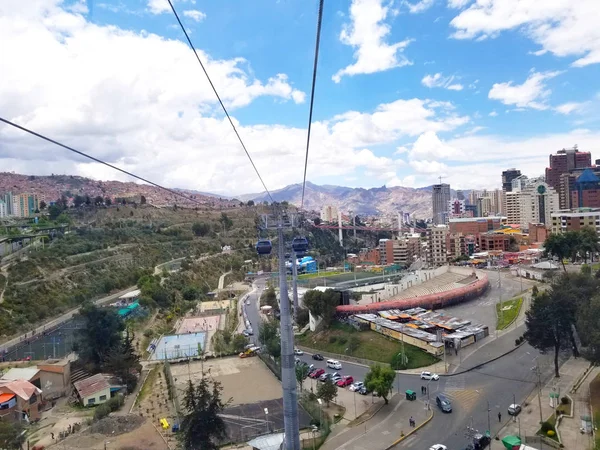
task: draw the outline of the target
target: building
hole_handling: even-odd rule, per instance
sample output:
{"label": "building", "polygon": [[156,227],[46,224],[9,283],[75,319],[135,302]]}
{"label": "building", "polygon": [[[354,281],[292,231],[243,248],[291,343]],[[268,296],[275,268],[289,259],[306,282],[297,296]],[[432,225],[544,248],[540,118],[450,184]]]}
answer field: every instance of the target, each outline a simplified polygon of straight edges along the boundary
{"label": "building", "polygon": [[516,178],[521,175],[521,171],[515,168],[511,168],[506,170],[502,172],[502,190],[505,192],[512,192],[512,181]]}
{"label": "building", "polygon": [[469,192],[468,199],[468,204],[471,205],[477,205],[477,199],[483,196],[482,192],[478,190],[472,190]]}
{"label": "building", "polygon": [[529,224],[528,229],[529,232],[528,237],[528,243],[531,245],[535,243],[539,243],[545,241],[548,235],[548,227],[544,224]]}
{"label": "building", "polygon": [[448,216],[451,217],[460,216],[464,215],[465,211],[465,200],[456,198],[449,201],[448,206]]}
{"label": "building", "polygon": [[503,233],[488,232],[486,233],[481,233],[475,236],[477,243],[479,252],[492,251],[502,251],[504,252],[509,251],[511,236]]}
{"label": "building", "polygon": [[25,380],[0,380],[0,419],[15,422],[26,421],[24,422],[37,421],[40,417],[40,413],[42,398],[42,391],[31,383]]}
{"label": "building", "polygon": [[449,231],[452,233],[460,233],[465,235],[482,233],[495,230],[502,228],[504,217],[473,217],[471,218],[454,218],[449,220]]}
{"label": "building", "polygon": [[501,215],[505,214],[505,199],[504,201],[505,194],[502,189],[497,189],[492,192],[490,196],[492,200],[492,209],[495,215]]}
{"label": "building", "polygon": [[77,393],[77,395],[83,406],[92,406],[104,403],[111,398],[111,388],[108,382],[102,374],[97,374],[74,383],[74,387]]}
{"label": "building", "polygon": [[507,223],[511,225],[521,223],[520,191],[510,191],[505,193],[505,210],[507,219]]}
{"label": "building", "polygon": [[443,183],[441,184],[433,185],[432,201],[433,205],[433,223],[437,225],[438,224],[445,224],[446,222],[448,206],[451,196],[450,185]]}
{"label": "building", "polygon": [[3,374],[0,380],[5,381],[11,381],[24,380],[29,382],[39,389],[42,389],[41,376],[39,369],[35,367],[29,367],[25,368],[10,368],[7,372]]}
{"label": "building", "polygon": [[2,200],[4,201],[6,208],[6,216],[12,216],[13,214],[13,196],[11,192],[7,192],[2,196]]}
{"label": "building", "polygon": [[551,213],[555,211],[559,210],[559,197],[557,192],[549,185],[543,181],[537,180],[530,184],[518,194],[520,210],[520,223],[521,229],[526,229],[530,223],[551,224]]}
{"label": "building", "polygon": [[0,218],[7,217],[8,215],[7,210],[7,206],[4,200],[0,199]]}
{"label": "building", "polygon": [[553,212],[551,216],[552,220],[552,233],[560,233],[574,230],[578,230],[585,227],[589,227],[593,228],[600,233],[600,208],[579,208],[581,209],[563,210]]}
{"label": "building", "polygon": [[448,233],[447,238],[447,258],[449,262],[461,256],[467,255],[469,254],[466,242],[467,242],[467,238],[463,234],[459,233]]}
{"label": "building", "polygon": [[494,212],[492,206],[492,199],[489,197],[479,197],[477,200],[477,215],[480,217],[488,216],[489,215],[494,214]]}
{"label": "building", "polygon": [[511,185],[511,190],[510,192],[520,191],[526,188],[526,187],[529,182],[529,178],[525,175],[520,175],[512,180]]}
{"label": "building", "polygon": [[457,190],[456,193],[456,198],[459,200],[465,200],[464,192],[461,190]]}
{"label": "building", "polygon": [[600,179],[591,169],[586,168],[577,178],[574,184],[574,188],[571,193],[571,201],[568,207],[579,208],[587,207],[596,208],[600,207]]}
{"label": "building", "polygon": [[37,194],[33,194],[22,193],[13,196],[12,211],[12,215],[17,217],[22,218],[32,217],[39,209],[39,200]]}
{"label": "building", "polygon": [[321,210],[321,214],[320,215],[321,221],[326,222],[337,222],[338,220],[338,214],[339,212],[337,207],[335,206],[324,206]]}
{"label": "building", "polygon": [[379,242],[379,247],[380,263],[384,265],[395,264],[401,264],[408,267],[420,256],[420,237],[411,236],[409,237],[401,237],[398,239],[381,239]]}
{"label": "building", "polygon": [[446,225],[435,225],[427,229],[428,247],[428,253],[427,257],[428,263],[432,266],[440,266],[448,263],[447,238],[449,233],[449,227]]}
{"label": "building", "polygon": [[70,390],[71,380],[71,371],[70,362],[67,358],[59,360],[57,359],[51,359],[37,365],[37,369],[39,369],[42,393],[45,399],[52,399],[67,395]]}
{"label": "building", "polygon": [[549,155],[549,166],[545,172],[545,180],[548,185],[558,192],[560,187],[560,181],[561,175],[569,172],[574,169],[591,167],[591,152],[582,152],[578,150],[577,146],[571,149],[563,149],[556,152],[558,153]]}
{"label": "building", "polygon": [[380,264],[381,259],[380,252],[379,248],[371,249],[364,248],[360,250],[358,257],[358,263],[367,263],[375,265]]}

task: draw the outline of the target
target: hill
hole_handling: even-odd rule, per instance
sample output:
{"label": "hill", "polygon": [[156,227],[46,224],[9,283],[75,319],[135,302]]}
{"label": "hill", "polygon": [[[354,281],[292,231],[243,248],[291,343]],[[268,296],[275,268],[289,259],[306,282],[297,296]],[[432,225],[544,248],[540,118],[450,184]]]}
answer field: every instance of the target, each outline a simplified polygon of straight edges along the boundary
{"label": "hill", "polygon": [[[335,205],[341,208],[343,212],[352,211],[357,214],[372,215],[381,214],[394,215],[401,211],[410,213],[419,218],[430,218],[432,213],[431,189],[417,189],[405,187],[384,187],[367,189],[361,188],[354,188],[330,185],[317,185],[307,181],[304,204],[307,209],[319,210],[326,205]],[[300,205],[302,192],[302,184],[298,183],[270,192],[276,202],[286,201],[295,205]],[[240,200],[245,201],[252,200],[256,202],[268,201],[269,199],[266,193],[237,196]]]}

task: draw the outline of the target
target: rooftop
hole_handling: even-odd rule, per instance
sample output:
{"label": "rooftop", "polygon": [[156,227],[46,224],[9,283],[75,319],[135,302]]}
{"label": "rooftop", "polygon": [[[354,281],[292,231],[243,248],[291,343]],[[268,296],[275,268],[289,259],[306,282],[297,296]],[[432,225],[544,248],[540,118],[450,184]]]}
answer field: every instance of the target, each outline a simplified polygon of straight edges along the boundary
{"label": "rooftop", "polygon": [[12,381],[17,380],[26,380],[28,381],[32,379],[38,374],[39,370],[37,367],[31,367],[27,368],[13,368],[9,370],[4,374],[2,375],[1,380],[8,380]]}
{"label": "rooftop", "polygon": [[80,397],[84,398],[103,390],[110,389],[110,386],[108,382],[102,374],[97,374],[88,378],[75,382],[74,386]]}
{"label": "rooftop", "polygon": [[28,381],[24,380],[16,380],[12,381],[6,380],[0,380],[0,391],[2,392],[9,391],[15,394],[24,400],[28,401],[34,394],[41,394],[43,391],[32,384]]}

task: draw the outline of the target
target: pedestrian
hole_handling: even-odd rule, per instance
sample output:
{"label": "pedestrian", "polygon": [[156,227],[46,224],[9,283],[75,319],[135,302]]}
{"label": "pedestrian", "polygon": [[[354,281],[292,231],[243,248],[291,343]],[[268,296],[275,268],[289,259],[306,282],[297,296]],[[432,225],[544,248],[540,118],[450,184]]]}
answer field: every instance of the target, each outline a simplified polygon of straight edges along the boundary
{"label": "pedestrian", "polygon": [[498,412],[498,419],[500,423],[501,421],[502,416],[501,412]]}

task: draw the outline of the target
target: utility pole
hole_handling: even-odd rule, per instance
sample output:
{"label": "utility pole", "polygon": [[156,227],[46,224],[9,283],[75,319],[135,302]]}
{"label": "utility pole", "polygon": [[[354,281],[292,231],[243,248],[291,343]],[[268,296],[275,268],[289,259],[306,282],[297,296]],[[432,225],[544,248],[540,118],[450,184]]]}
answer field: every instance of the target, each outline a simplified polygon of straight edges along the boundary
{"label": "utility pole", "polygon": [[294,309],[293,314],[294,322],[297,326],[297,317],[299,306],[298,302],[297,279],[297,258],[296,251],[292,250],[291,256],[292,262],[291,260],[292,268],[292,284],[293,306]]}
{"label": "utility pole", "polygon": [[294,352],[294,339],[287,286],[287,280],[285,264],[285,259],[283,225],[283,220],[280,216],[278,228],[278,247],[279,269],[280,295],[280,324],[281,346],[281,366],[283,397],[285,443],[285,450],[300,450],[298,407],[298,400],[295,373]]}
{"label": "utility pole", "polygon": [[492,448],[493,434],[492,435],[490,416],[490,411],[489,399],[487,402],[487,412],[488,428],[489,438],[490,436],[489,450],[493,449]]}
{"label": "utility pole", "polygon": [[536,364],[535,371],[537,375],[538,381],[537,380],[538,396],[539,414],[540,416],[540,424],[544,423],[543,418],[542,410],[541,393],[541,374],[539,364],[539,360],[536,359]]}

